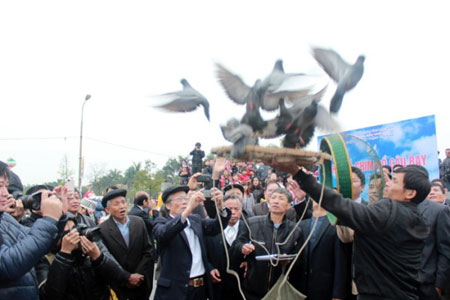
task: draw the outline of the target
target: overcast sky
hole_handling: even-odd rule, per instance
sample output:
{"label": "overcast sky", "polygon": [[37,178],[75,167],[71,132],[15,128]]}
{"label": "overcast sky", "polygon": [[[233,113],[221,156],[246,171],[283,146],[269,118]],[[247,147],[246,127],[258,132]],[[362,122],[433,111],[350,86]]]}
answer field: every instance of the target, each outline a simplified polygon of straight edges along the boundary
{"label": "overcast sky", "polygon": [[[59,1],[1,1],[0,6],[0,93],[2,118],[0,134],[0,161],[13,157],[18,162],[14,169],[26,184],[56,180],[60,163],[66,154],[77,177],[81,108],[86,93],[93,96],[85,105],[83,153],[85,158],[85,183],[93,167],[124,170],[133,163],[149,159],[162,166],[169,157],[188,154],[198,140],[207,152],[213,147],[227,144],[220,132],[219,126],[231,117],[241,118],[244,109],[227,99],[214,75],[214,62],[221,62],[251,85],[258,78],[263,78],[270,72],[276,59],[283,58],[286,72],[306,72],[319,75],[323,73],[310,55],[311,45],[333,48],[349,62],[354,62],[359,54],[366,55],[365,72],[360,84],[346,96],[338,118],[344,131],[428,115],[436,114],[438,147],[441,152],[450,145],[448,78],[450,48],[448,38],[450,23],[446,1],[316,1]],[[179,80],[184,77],[211,102],[211,123],[207,122],[202,110],[187,114],[169,114],[150,108],[154,101],[150,96],[181,89]],[[327,107],[335,86],[330,84],[328,93],[323,102]],[[315,140],[308,148],[317,149]]]}

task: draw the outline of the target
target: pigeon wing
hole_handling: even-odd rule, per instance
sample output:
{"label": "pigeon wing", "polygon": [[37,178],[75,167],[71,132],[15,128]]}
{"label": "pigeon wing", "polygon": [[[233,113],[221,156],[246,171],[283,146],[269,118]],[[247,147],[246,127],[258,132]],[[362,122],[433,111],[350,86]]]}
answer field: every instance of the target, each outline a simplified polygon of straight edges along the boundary
{"label": "pigeon wing", "polygon": [[339,82],[347,71],[351,66],[344,61],[338,53],[331,49],[313,48],[312,53],[317,62],[321,65],[324,70],[334,81]]}
{"label": "pigeon wing", "polygon": [[201,104],[202,100],[196,97],[193,97],[189,98],[178,98],[167,103],[162,105],[157,106],[155,107],[161,108],[168,111],[177,112],[189,112],[193,111]]}
{"label": "pigeon wing", "polygon": [[244,83],[240,77],[232,73],[220,64],[216,63],[216,67],[217,69],[216,74],[221,84],[229,98],[239,105],[245,104],[246,97],[250,90],[250,88]]}

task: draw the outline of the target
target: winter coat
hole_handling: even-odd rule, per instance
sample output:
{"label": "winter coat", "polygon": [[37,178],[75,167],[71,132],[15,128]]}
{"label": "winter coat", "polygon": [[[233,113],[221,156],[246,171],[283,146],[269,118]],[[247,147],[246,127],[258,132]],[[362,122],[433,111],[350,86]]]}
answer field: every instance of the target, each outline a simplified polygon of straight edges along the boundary
{"label": "winter coat", "polygon": [[58,252],[52,264],[47,266],[49,267],[47,280],[41,286],[39,291],[42,300],[56,300],[60,299],[69,300],[104,300],[109,299],[110,293],[109,284],[120,283],[127,279],[122,276],[124,273],[122,269],[107,256],[103,254],[93,262],[88,258],[80,257],[76,258],[75,255]]}
{"label": "winter coat", "polygon": [[49,251],[52,246],[54,238],[56,239],[59,231],[57,226],[58,222],[51,218],[45,217],[38,219],[31,228],[20,225],[13,217],[6,213],[0,213],[0,234],[2,242],[0,246],[0,299],[28,299],[26,300],[38,299],[38,291],[36,274],[33,267]]}
{"label": "winter coat", "polygon": [[[269,254],[258,244],[254,242],[255,250],[251,254],[246,256],[248,267],[247,275],[244,280],[243,285],[243,289],[247,300],[262,299],[279,278],[282,272],[281,264],[274,268],[268,261],[257,261],[254,256],[265,255]],[[285,217],[277,230],[270,218],[270,214],[266,215],[256,216],[248,219],[252,239],[263,243],[264,247],[272,254],[277,254],[275,243],[283,243],[295,226],[296,224]],[[234,260],[239,261],[243,261],[244,257],[241,251],[243,246],[250,241],[248,228],[245,225],[234,242],[230,252]],[[288,241],[283,245],[279,246],[280,254],[296,254],[300,248],[302,239],[302,234],[301,230],[298,226]]]}

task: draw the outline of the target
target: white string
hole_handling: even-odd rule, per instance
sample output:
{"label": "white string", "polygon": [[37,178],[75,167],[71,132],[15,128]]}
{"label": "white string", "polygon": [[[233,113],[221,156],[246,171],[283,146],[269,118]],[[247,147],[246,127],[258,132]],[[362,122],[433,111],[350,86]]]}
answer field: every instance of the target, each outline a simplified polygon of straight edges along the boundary
{"label": "white string", "polygon": [[[240,279],[238,273],[228,267],[230,267],[230,261],[229,254],[226,242],[222,220],[220,217],[220,213],[216,201],[215,204],[217,218],[218,218],[221,231],[221,235],[225,253],[226,257],[226,272],[236,277],[238,284],[238,288],[243,300],[247,300],[242,290]],[[269,260],[272,266],[275,267],[279,265],[280,259],[280,252],[279,245],[285,245],[291,237],[301,222],[304,217],[310,201],[310,196],[301,217],[287,237],[284,242],[280,243],[275,243],[277,251],[277,257],[272,258],[272,256],[269,256]],[[284,278],[278,289],[278,296],[280,296],[282,286],[286,283],[288,276],[296,262],[306,246],[309,242],[318,222],[318,218],[316,218],[311,231],[307,238],[301,247],[299,251],[293,261],[292,261],[288,270],[284,275]],[[242,215],[242,218],[246,227],[247,227],[249,234],[249,240],[259,245],[267,254],[271,254],[265,246],[260,242],[252,239],[252,235],[250,227],[244,215]],[[321,194],[318,205],[320,211],[325,185],[325,175],[323,184],[322,182],[322,187]],[[233,182],[231,183],[231,188],[234,189]],[[213,186],[215,186],[215,180],[213,180]],[[323,170],[325,165],[321,164]],[[274,259],[275,263],[272,261]]]}

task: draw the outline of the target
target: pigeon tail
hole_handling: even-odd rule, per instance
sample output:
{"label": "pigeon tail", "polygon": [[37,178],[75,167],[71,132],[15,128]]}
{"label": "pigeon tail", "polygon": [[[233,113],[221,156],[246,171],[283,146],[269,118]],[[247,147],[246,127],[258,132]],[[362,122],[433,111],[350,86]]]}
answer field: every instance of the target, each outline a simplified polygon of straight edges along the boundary
{"label": "pigeon tail", "polygon": [[332,98],[330,102],[330,113],[332,113],[337,114],[339,111],[341,107],[345,93],[346,92],[338,88]]}

